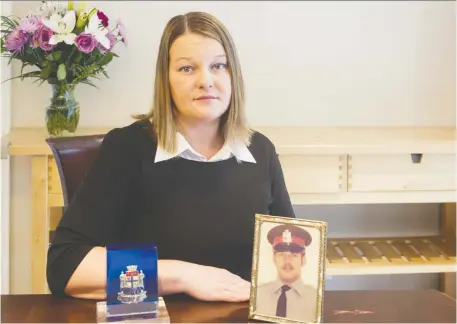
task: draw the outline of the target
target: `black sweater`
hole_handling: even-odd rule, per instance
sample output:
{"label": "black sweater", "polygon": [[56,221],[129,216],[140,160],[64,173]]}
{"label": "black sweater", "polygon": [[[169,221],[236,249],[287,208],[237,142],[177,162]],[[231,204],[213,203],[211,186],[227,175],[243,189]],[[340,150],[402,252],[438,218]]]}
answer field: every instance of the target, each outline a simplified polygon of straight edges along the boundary
{"label": "black sweater", "polygon": [[136,122],[125,127],[114,129],[107,133],[94,163],[64,213],[48,252],[47,269],[47,282],[52,293],[62,295],[69,279],[86,254],[94,247],[116,242],[129,242],[138,243],[151,242],[157,245],[160,259],[174,259],[226,269],[250,281],[254,232],[254,218],[256,213],[295,217],[285,184],[281,167],[273,144],[262,134],[255,132],[249,148],[257,163],[238,162],[235,158],[216,162],[199,162],[180,158],[154,163],[157,142],[149,130],[151,125],[147,122]]}

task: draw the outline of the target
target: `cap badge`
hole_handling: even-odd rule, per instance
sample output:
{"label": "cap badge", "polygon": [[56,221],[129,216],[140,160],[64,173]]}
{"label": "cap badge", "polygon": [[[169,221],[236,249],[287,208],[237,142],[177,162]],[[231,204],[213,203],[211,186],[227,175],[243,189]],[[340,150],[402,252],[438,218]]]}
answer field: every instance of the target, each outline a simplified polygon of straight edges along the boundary
{"label": "cap badge", "polygon": [[292,238],[291,233],[289,230],[285,230],[282,235],[282,239],[284,243],[289,244],[292,242]]}

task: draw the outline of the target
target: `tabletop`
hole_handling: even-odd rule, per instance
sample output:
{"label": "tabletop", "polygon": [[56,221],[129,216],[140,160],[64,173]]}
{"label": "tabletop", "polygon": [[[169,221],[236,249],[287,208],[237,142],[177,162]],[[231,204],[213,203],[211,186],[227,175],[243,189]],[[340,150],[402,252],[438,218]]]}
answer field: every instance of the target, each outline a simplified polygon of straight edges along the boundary
{"label": "tabletop", "polygon": [[[323,322],[328,323],[422,323],[456,323],[456,300],[436,290],[367,290],[357,291],[325,291],[324,298]],[[1,317],[2,323],[83,323],[96,323],[96,301],[70,298],[61,298],[50,295],[1,295]],[[248,303],[203,302],[179,295],[180,296],[166,296],[164,300],[172,323],[214,323],[218,322],[229,323],[254,323],[258,321],[248,319]]]}

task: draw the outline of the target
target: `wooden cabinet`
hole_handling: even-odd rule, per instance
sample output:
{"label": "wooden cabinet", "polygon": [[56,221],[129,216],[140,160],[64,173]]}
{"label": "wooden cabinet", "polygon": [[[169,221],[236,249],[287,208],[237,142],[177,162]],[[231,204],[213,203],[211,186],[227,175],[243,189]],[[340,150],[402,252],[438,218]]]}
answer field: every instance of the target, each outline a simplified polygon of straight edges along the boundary
{"label": "wooden cabinet", "polygon": [[[274,142],[282,166],[286,182],[293,204],[359,204],[382,203],[442,203],[443,224],[443,235],[436,237],[397,237],[350,239],[329,239],[327,250],[327,275],[393,274],[404,273],[456,273],[455,229],[456,173],[455,128],[347,128],[255,127]],[[31,194],[32,244],[32,281],[33,293],[43,293],[47,291],[45,274],[46,252],[49,242],[49,234],[58,223],[63,205],[62,191],[58,171],[53,157],[44,140],[46,135],[45,129],[15,129],[2,141],[5,155],[30,155],[32,162]],[[77,135],[105,133],[108,129],[80,129]],[[441,286],[450,287],[448,279]]]}
{"label": "wooden cabinet", "polygon": [[357,154],[348,156],[348,190],[351,192],[372,192],[423,191],[447,191],[451,192],[456,190],[456,184],[455,180],[456,170],[456,159],[454,154],[393,154],[389,155],[361,154]]}
{"label": "wooden cabinet", "polygon": [[303,194],[336,194],[345,191],[346,167],[345,157],[341,155],[280,155],[279,158],[283,171],[286,184],[290,195]]}

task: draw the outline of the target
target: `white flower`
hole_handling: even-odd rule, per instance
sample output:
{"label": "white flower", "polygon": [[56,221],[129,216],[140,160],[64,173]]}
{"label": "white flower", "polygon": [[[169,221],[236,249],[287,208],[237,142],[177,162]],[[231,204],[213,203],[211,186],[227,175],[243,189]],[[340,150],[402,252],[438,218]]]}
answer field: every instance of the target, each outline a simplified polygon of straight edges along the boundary
{"label": "white flower", "polygon": [[90,19],[88,24],[85,29],[85,33],[91,34],[102,46],[106,48],[110,48],[110,41],[107,37],[108,30],[104,27],[101,21],[95,13]]}
{"label": "white flower", "polygon": [[70,45],[74,44],[74,40],[76,36],[72,31],[74,30],[76,23],[76,16],[74,11],[68,11],[63,18],[58,14],[53,14],[49,20],[43,20],[43,24],[50,29],[56,34],[52,36],[50,40],[49,39],[49,44],[54,45],[58,43],[63,41],[67,44]]}
{"label": "white flower", "polygon": [[60,5],[58,1],[42,1],[42,3],[38,10],[38,13],[43,17],[48,18],[53,15],[55,14],[59,14],[63,15],[65,12],[65,8],[64,8]]}

